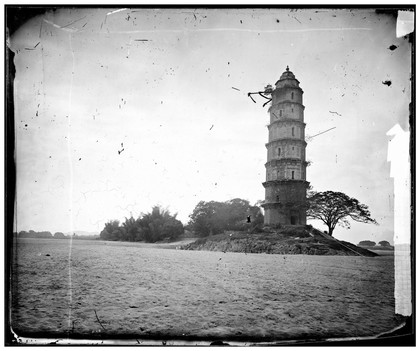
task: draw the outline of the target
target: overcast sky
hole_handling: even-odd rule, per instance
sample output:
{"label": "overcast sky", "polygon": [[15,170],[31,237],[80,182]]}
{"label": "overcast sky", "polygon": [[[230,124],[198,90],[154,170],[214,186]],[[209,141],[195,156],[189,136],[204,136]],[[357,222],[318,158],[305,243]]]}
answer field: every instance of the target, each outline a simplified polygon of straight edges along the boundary
{"label": "overcast sky", "polygon": [[264,191],[268,114],[261,98],[255,104],[247,95],[277,81],[288,64],[304,91],[306,135],[314,135],[330,128],[336,128],[315,138],[307,144],[307,159],[313,163],[307,170],[307,179],[316,191],[334,190],[343,192],[368,205],[379,226],[352,223],[352,230],[337,228],[335,237],[356,243],[364,239],[393,241],[393,186],[387,154],[389,138],[386,134],[397,122],[407,131],[410,96],[411,45],[405,38],[396,38],[396,19],[387,15],[377,15],[374,10],[204,9],[69,9],[65,8],[31,19],[9,39],[11,49],[16,53],[15,113],[17,181],[17,211],[15,226],[17,230],[47,230],[52,232],[82,230],[100,232],[108,220],[136,216],[158,204],[174,213],[185,224],[198,201],[224,201],[238,197],[254,202],[264,199]]}

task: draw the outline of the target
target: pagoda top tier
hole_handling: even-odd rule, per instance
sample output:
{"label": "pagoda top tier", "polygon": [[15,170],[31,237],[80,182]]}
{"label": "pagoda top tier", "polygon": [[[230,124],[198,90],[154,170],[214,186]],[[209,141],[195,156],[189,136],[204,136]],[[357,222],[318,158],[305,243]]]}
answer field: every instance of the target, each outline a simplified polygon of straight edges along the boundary
{"label": "pagoda top tier", "polygon": [[289,66],[287,66],[286,70],[281,76],[279,80],[282,81],[280,80],[291,79],[296,79],[294,74],[289,70]]}
{"label": "pagoda top tier", "polygon": [[283,72],[283,73],[279,79],[275,84],[276,88],[280,88],[288,86],[299,87],[299,83],[300,83],[296,78],[294,74],[289,70],[289,66],[288,65],[285,72]]}

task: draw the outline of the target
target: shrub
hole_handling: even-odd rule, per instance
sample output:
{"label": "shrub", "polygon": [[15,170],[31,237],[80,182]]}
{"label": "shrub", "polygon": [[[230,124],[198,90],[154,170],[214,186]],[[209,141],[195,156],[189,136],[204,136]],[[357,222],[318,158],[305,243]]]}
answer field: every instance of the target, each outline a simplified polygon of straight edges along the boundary
{"label": "shrub", "polygon": [[371,247],[376,246],[376,243],[372,241],[368,240],[364,240],[364,241],[359,242],[358,246],[364,246]]}
{"label": "shrub", "polygon": [[101,239],[106,240],[137,241],[155,242],[160,240],[167,239],[174,240],[184,233],[184,228],[182,223],[176,219],[176,214],[172,215],[166,210],[162,209],[158,206],[154,206],[151,213],[141,214],[136,220],[132,217],[126,218],[124,223],[120,226],[119,221],[115,220],[106,223],[104,229],[100,234]]}

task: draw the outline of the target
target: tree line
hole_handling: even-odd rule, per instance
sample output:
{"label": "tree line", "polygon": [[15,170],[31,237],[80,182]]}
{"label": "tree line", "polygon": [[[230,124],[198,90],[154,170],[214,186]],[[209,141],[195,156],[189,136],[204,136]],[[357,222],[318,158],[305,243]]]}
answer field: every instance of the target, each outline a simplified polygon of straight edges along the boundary
{"label": "tree line", "polygon": [[75,233],[72,235],[67,235],[61,232],[56,232],[53,234],[49,231],[39,231],[39,232],[32,230],[28,230],[30,231],[25,231],[15,232],[12,234],[16,237],[21,238],[25,238],[48,239],[70,239],[70,238],[74,239],[87,240],[96,239],[99,237],[96,235],[76,235]]}
{"label": "tree line", "polygon": [[[377,246],[376,242],[368,240],[364,240],[359,242],[358,246],[365,247],[373,247]],[[378,241],[378,246],[383,247],[387,247],[392,248],[391,244],[387,241],[383,240],[379,242]]]}
{"label": "tree line", "polygon": [[[264,218],[260,207],[261,201],[252,206],[249,201],[237,198],[223,202],[215,201],[200,201],[189,216],[190,220],[185,226],[167,211],[155,206],[150,214],[141,214],[136,220],[132,217],[128,218],[122,223],[117,220],[108,221],[100,235],[101,239],[108,240],[139,241],[154,242],[165,239],[172,240],[180,237],[186,229],[194,233],[194,236],[204,237],[221,233],[225,231],[243,231],[249,229],[254,232],[262,231],[264,223]],[[308,218],[321,220],[328,228],[328,234],[332,236],[337,225],[350,229],[350,219],[357,222],[378,224],[372,217],[366,205],[361,203],[356,199],[340,192],[328,191],[322,192],[308,191],[307,200],[305,206]]]}
{"label": "tree line", "polygon": [[209,201],[210,202],[200,201],[195,208],[190,216],[190,220],[185,227],[180,221],[176,219],[176,215],[171,215],[169,211],[155,205],[150,213],[142,214],[136,219],[132,216],[126,219],[121,223],[117,220],[112,220],[106,223],[104,228],[100,234],[100,238],[104,240],[123,241],[136,241],[155,242],[163,240],[173,240],[179,238],[187,230],[194,232],[195,235],[202,237],[221,233],[226,230],[243,230],[250,227],[251,223],[253,228],[263,223],[263,216],[259,205],[251,206],[249,201],[237,198],[225,202]]}
{"label": "tree line", "polygon": [[183,223],[176,219],[177,214],[171,215],[169,211],[161,208],[158,206],[154,206],[151,212],[146,214],[141,214],[136,220],[134,217],[126,218],[124,222],[120,224],[119,220],[112,220],[106,223],[104,228],[100,234],[100,238],[104,240],[123,241],[137,241],[156,242],[164,239],[173,240],[177,238],[184,233],[184,228]]}
{"label": "tree line", "polygon": [[14,234],[18,236],[16,237],[23,238],[56,238],[60,239],[67,238],[65,234],[61,232],[57,232],[53,235],[51,232],[47,231],[43,231],[37,232],[33,230],[28,230],[30,231],[19,231],[21,232]]}
{"label": "tree line", "polygon": [[[190,220],[185,227],[177,218],[177,214],[171,215],[169,211],[155,205],[151,212],[145,214],[141,213],[137,219],[131,216],[122,222],[118,220],[111,220],[106,223],[100,234],[100,239],[118,241],[136,241],[155,242],[163,240],[175,240],[184,234],[185,230],[193,232],[194,236],[204,237],[221,233],[225,231],[241,231],[250,230],[254,232],[263,231],[264,219],[260,206],[261,202],[251,205],[249,201],[238,198],[223,202],[217,201],[200,201],[189,216]],[[333,232],[337,225],[350,228],[349,220],[365,223],[377,223],[371,216],[367,206],[343,193],[330,191],[320,192],[308,191],[307,200],[305,206],[308,218],[321,220],[328,228],[328,234],[332,236]],[[27,232],[23,231],[16,236],[26,238],[69,238],[59,231],[53,235],[49,232],[35,232],[31,230]]]}

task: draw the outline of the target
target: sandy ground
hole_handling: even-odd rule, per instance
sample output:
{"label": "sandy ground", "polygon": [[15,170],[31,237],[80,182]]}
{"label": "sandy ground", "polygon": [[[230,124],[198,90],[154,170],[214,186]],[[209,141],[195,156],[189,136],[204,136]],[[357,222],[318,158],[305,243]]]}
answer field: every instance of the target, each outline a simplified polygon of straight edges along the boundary
{"label": "sandy ground", "polygon": [[157,335],[175,338],[245,339],[278,340],[309,338],[370,336],[387,331],[396,326],[394,314],[393,256],[382,256],[373,258],[359,257],[252,254],[174,250],[181,243],[163,244],[137,244],[114,242],[75,240],[18,239],[15,251],[11,312],[12,328],[20,336],[53,336],[70,337],[75,334],[91,337],[122,337],[127,334],[145,338]]}

